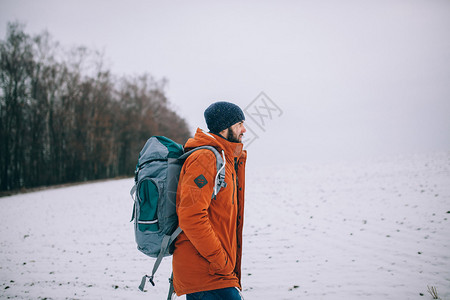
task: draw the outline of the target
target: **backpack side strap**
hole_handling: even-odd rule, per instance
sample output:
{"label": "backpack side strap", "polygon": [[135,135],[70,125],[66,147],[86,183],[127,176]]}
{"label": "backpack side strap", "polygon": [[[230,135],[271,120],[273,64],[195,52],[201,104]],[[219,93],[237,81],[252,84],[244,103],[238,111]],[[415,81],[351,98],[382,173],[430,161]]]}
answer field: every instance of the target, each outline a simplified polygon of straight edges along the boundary
{"label": "backpack side strap", "polygon": [[173,273],[172,271],[171,277],[169,279],[170,285],[168,294],[167,299],[168,300],[172,300],[173,297],[174,299],[174,294],[173,277]]}
{"label": "backpack side strap", "polygon": [[145,275],[143,277],[140,284],[139,289],[144,292],[145,282],[146,284],[146,279],[149,278],[149,282],[154,286],[155,286],[155,284],[153,280],[155,274],[164,256],[164,255],[169,247],[175,240],[182,231],[182,230],[179,226],[170,236],[168,235],[164,236],[161,246],[161,249],[157,258],[154,264],[151,276]]}

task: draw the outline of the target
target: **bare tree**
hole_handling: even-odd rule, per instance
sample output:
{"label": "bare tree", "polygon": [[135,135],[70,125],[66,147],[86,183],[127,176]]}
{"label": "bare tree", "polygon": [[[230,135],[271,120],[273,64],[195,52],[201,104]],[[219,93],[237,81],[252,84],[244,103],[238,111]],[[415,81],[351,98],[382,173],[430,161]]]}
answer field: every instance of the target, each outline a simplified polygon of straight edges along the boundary
{"label": "bare tree", "polygon": [[186,122],[171,109],[164,92],[166,80],[157,81],[148,74],[131,78],[122,78],[118,80],[104,67],[103,56],[82,47],[75,48],[68,52],[62,52],[57,42],[53,41],[47,32],[32,38],[24,32],[23,26],[17,23],[9,23],[6,40],[0,42],[0,139],[0,190],[7,190],[68,182],[132,175],[140,148],[151,135],[166,135],[181,143],[185,142],[189,135]]}

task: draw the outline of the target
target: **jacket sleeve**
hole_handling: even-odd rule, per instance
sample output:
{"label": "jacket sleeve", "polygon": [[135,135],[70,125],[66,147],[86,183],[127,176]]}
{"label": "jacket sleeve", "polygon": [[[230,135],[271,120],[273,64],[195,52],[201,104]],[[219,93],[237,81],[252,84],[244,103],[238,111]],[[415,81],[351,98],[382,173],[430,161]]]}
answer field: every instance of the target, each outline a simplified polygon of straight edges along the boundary
{"label": "jacket sleeve", "polygon": [[184,165],[180,177],[178,189],[179,195],[179,201],[177,211],[179,221],[179,225],[195,248],[210,264],[210,273],[213,274],[218,271],[224,269],[228,262],[228,258],[226,253],[214,231],[209,220],[208,209],[210,205],[214,187],[214,181],[216,173],[216,159],[213,153],[208,150],[199,150],[190,155]]}

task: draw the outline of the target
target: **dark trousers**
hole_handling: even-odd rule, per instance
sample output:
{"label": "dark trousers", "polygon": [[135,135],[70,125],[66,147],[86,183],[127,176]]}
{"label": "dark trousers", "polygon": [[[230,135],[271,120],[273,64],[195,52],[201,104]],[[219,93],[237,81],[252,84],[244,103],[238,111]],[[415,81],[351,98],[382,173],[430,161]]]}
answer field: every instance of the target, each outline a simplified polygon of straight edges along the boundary
{"label": "dark trousers", "polygon": [[226,288],[208,291],[205,291],[189,294],[186,295],[186,300],[241,300],[243,299],[240,294],[240,293],[237,288],[233,287],[229,287],[231,288]]}

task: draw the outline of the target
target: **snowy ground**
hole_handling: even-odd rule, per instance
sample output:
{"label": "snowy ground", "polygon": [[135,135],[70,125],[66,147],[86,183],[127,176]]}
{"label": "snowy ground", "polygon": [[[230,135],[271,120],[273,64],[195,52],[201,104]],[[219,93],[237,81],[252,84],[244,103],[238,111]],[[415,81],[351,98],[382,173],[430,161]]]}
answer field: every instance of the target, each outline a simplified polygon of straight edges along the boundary
{"label": "snowy ground", "polygon": [[[243,286],[245,299],[432,299],[427,292],[427,285],[436,286],[442,299],[450,299],[450,165],[450,152],[432,155],[399,157],[363,163],[342,164],[315,164],[269,168],[251,166],[247,172],[246,214],[244,236]],[[164,260],[157,274],[156,287],[148,286],[145,294],[137,289],[142,275],[150,272],[153,261],[135,249],[132,224],[128,222],[131,216],[132,201],[128,194],[133,179],[124,179],[49,190],[0,198],[0,298],[43,299],[165,299],[171,267],[170,257]]]}

